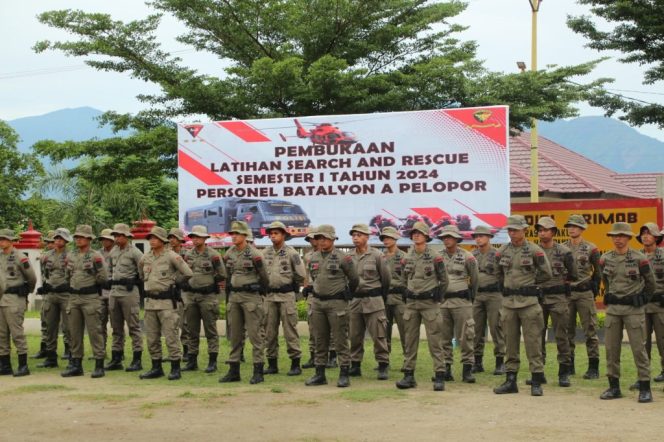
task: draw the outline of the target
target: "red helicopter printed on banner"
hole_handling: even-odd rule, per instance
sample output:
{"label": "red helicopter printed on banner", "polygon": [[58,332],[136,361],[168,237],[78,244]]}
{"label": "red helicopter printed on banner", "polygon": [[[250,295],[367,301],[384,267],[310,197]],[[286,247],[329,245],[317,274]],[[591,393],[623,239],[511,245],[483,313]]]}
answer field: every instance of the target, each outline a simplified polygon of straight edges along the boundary
{"label": "red helicopter printed on banner", "polygon": [[[297,119],[293,119],[296,127],[296,136],[299,138],[308,138],[315,144],[327,145],[352,144],[357,142],[355,134],[351,132],[343,131],[332,123],[300,123]],[[281,134],[279,134],[283,141],[287,141],[288,136]],[[312,129],[308,130],[303,125],[309,125],[314,126]]]}

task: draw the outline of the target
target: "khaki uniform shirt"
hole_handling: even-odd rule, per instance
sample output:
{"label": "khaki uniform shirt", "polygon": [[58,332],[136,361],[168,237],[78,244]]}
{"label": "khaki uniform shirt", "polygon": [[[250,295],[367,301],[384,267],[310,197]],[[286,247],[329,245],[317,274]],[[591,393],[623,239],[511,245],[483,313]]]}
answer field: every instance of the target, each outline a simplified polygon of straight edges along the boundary
{"label": "khaki uniform shirt", "polygon": [[542,284],[542,288],[563,286],[563,289],[553,294],[545,294],[543,300],[544,304],[551,304],[567,300],[564,286],[577,279],[577,271],[573,255],[570,249],[554,241],[552,247],[543,249],[551,265],[552,271],[552,278]]}
{"label": "khaki uniform shirt", "polygon": [[[26,282],[29,294],[34,290],[36,283],[36,275],[27,256],[12,247],[7,255],[0,250],[0,274],[2,274],[4,281],[5,291],[14,287],[22,287]],[[11,306],[16,305],[18,295],[5,293],[0,300],[0,307]]]}
{"label": "khaki uniform shirt", "polygon": [[43,283],[47,283],[52,287],[56,287],[67,284],[66,273],[67,253],[66,249],[62,249],[62,251],[58,252],[54,249],[45,252],[41,258],[41,268]]}
{"label": "khaki uniform shirt", "polygon": [[[646,255],[634,249],[629,248],[625,254],[619,254],[614,251],[610,251],[603,254],[600,258],[600,266],[606,294],[610,294],[620,297],[635,295],[644,292],[648,300],[655,291],[656,284],[654,274],[650,263]],[[607,313],[619,315],[632,313],[635,307],[628,305],[620,305],[612,304],[607,306]],[[644,311],[643,307],[637,310]]]}
{"label": "khaki uniform shirt", "polygon": [[[640,251],[645,254],[651,263],[653,270],[656,284],[655,293],[664,297],[664,248],[657,247],[654,252],[647,253],[643,250]],[[645,309],[646,313],[664,313],[664,302],[651,302],[646,305]]]}
{"label": "khaki uniform shirt", "polygon": [[[477,262],[478,272],[478,288],[488,287],[499,283],[498,272],[499,271],[498,264],[496,257],[497,253],[497,249],[490,247],[486,253],[483,253],[477,248],[471,251]],[[494,291],[500,291],[499,289]]]}
{"label": "khaki uniform shirt", "polygon": [[226,271],[220,255],[217,251],[205,245],[203,252],[199,252],[196,248],[189,250],[185,255],[184,260],[191,269],[193,274],[188,283],[193,288],[201,288],[215,285],[226,279]]}
{"label": "khaki uniform shirt", "polygon": [[572,287],[592,281],[593,281],[598,289],[601,281],[601,272],[599,266],[599,261],[600,255],[599,250],[596,245],[583,239],[578,245],[573,245],[570,239],[563,244],[571,250],[574,257],[575,263],[577,270],[577,280],[571,283]]}
{"label": "khaki uniform shirt", "polygon": [[403,272],[402,261],[405,255],[398,247],[393,255],[388,255],[387,251],[383,256],[386,264],[390,272],[390,285],[386,303],[388,305],[398,305],[403,304],[402,292],[405,290],[405,286],[403,276]]}
{"label": "khaki uniform shirt", "polygon": [[108,274],[104,258],[99,252],[90,249],[86,252],[81,252],[78,248],[67,254],[66,277],[72,289],[77,289],[87,288],[95,285],[99,286],[104,284],[108,278]]}
{"label": "khaki uniform shirt", "polygon": [[[178,282],[182,282],[187,280],[192,276],[192,272],[180,255],[170,250],[164,249],[159,255],[155,255],[154,250],[150,250],[140,259],[138,269],[139,275],[144,282],[144,286],[146,293],[158,293],[167,291]],[[162,310],[173,309],[173,301],[169,299],[154,299],[146,297],[145,302],[145,310]]]}
{"label": "khaki uniform shirt", "polygon": [[359,254],[356,249],[350,250],[349,255],[353,260],[358,277],[358,285],[355,292],[359,294],[368,292],[377,289],[381,291],[380,296],[376,296],[360,298],[353,298],[350,304],[350,311],[358,313],[371,313],[385,309],[383,296],[387,296],[389,290],[391,278],[389,268],[384,261],[381,253],[376,249],[369,246],[366,252]]}
{"label": "khaki uniform shirt", "polygon": [[[123,249],[116,245],[112,250],[110,258],[111,264],[111,279],[115,281],[124,280],[130,280],[137,281],[139,278],[139,266],[143,253],[137,248],[129,242]],[[117,285],[113,285],[110,292],[115,297],[126,296],[135,292],[133,291],[127,291],[127,284],[121,284]]]}
{"label": "khaki uniform shirt", "polygon": [[309,270],[313,280],[313,289],[315,294],[324,297],[330,297],[343,292],[348,289],[351,293],[356,291],[359,281],[356,269],[351,256],[333,247],[330,252],[315,251],[312,255],[309,264]]}
{"label": "khaki uniform shirt", "polygon": [[415,294],[419,294],[433,290],[438,289],[442,295],[447,290],[449,282],[443,257],[427,245],[422,253],[417,252],[413,246],[402,260],[403,276],[407,290]]}
{"label": "khaki uniform shirt", "polygon": [[458,246],[455,251],[451,254],[444,249],[441,253],[445,264],[445,268],[448,276],[448,285],[446,293],[452,293],[464,290],[470,290],[470,299],[456,298],[444,299],[442,305],[449,308],[468,306],[477,292],[478,284],[478,271],[477,262],[474,256],[468,251]]}
{"label": "khaki uniform shirt", "polygon": [[269,279],[263,261],[262,253],[257,249],[248,244],[243,250],[239,250],[234,246],[230,247],[223,257],[223,258],[230,281],[231,287],[238,288],[246,285],[259,284],[264,294],[269,284]]}
{"label": "khaki uniform shirt", "polygon": [[[502,246],[496,254],[499,266],[498,276],[505,289],[518,289],[539,284],[548,281],[552,276],[551,266],[543,250],[537,245],[527,240],[520,246],[514,246],[511,242]],[[514,308],[520,308],[538,304],[539,300],[534,296],[513,295],[503,298],[503,307]]]}
{"label": "khaki uniform shirt", "polygon": [[[112,278],[113,270],[112,266],[111,255],[116,246],[113,246],[111,249],[107,250],[104,248],[99,249],[99,253],[103,256],[106,266],[108,278],[109,282]],[[110,287],[109,289],[104,288],[102,291],[102,297],[106,299],[110,296],[111,291]]]}
{"label": "khaki uniform shirt", "polygon": [[[299,287],[304,283],[306,276],[305,266],[297,251],[292,247],[284,244],[279,250],[275,249],[272,245],[263,251],[266,269],[269,280],[269,287],[272,289],[279,289],[285,286],[292,286],[292,292],[299,293]],[[268,289],[268,300],[285,302],[292,299],[291,292],[285,293],[278,293]]]}

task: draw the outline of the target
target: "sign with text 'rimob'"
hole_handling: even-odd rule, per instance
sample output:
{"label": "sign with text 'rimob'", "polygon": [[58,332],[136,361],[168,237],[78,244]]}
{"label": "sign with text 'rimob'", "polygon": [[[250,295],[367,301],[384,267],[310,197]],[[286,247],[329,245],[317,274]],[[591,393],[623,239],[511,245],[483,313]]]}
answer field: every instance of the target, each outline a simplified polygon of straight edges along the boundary
{"label": "sign with text 'rimob'", "polygon": [[456,224],[467,239],[477,224],[487,225],[497,232],[504,224],[509,211],[508,109],[503,106],[406,112],[252,120],[222,121],[198,124],[179,124],[178,129],[179,190],[179,216],[181,227],[188,232],[195,225],[205,225],[210,233],[223,243],[233,221],[240,220],[248,223],[258,244],[269,244],[265,229],[274,220],[286,224],[294,244],[304,244],[304,238],[311,227],[323,224],[336,226],[339,244],[350,244],[349,228],[358,223],[368,224],[373,232],[372,242],[378,242],[378,232],[389,225],[397,228],[407,244],[414,223],[421,220],[429,225],[433,236],[446,225]]}

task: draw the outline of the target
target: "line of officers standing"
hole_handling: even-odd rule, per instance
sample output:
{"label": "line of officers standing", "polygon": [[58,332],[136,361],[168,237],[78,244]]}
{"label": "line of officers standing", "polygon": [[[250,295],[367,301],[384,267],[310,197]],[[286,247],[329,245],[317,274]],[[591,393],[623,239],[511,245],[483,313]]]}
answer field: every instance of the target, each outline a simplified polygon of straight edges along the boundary
{"label": "line of officers standing", "polygon": [[[546,325],[551,317],[557,348],[559,386],[570,387],[570,375],[575,374],[574,341],[578,313],[586,339],[588,366],[584,379],[599,378],[599,355],[595,301],[601,280],[605,285],[607,374],[610,388],[600,395],[603,400],[622,397],[619,384],[620,352],[623,328],[627,331],[639,378],[631,388],[639,390],[639,402],[650,402],[650,335],[654,329],[661,358],[664,353],[664,253],[657,246],[664,237],[655,223],[643,224],[636,239],[645,246],[640,252],[628,246],[634,234],[628,223],[615,223],[609,233],[615,248],[601,256],[596,246],[582,238],[587,225],[582,215],[572,215],[565,224],[571,239],[562,245],[554,241],[557,229],[554,219],[542,217],[536,223],[539,245],[526,240],[527,221],[521,215],[513,215],[505,226],[511,241],[497,250],[489,243],[494,234],[487,226],[478,226],[472,234],[477,246],[471,253],[458,246],[463,238],[455,225],[445,226],[438,235],[445,248],[439,252],[430,247],[429,225],[417,221],[409,234],[413,244],[406,254],[397,248],[398,230],[387,226],[379,235],[386,249],[382,253],[367,244],[372,231],[366,224],[356,224],[349,231],[354,247],[348,254],[334,247],[337,236],[331,224],[312,228],[307,238],[313,248],[302,260],[296,250],[284,243],[290,238],[286,225],[275,221],[266,230],[273,245],[261,251],[253,246],[250,228],[242,221],[233,222],[230,232],[233,244],[223,257],[204,243],[209,236],[204,226],[194,226],[189,236],[194,248],[183,249],[184,232],[154,227],[147,237],[152,248],[145,255],[132,245],[130,227],[122,223],[100,233],[101,251],[91,250],[92,227],[80,224],[73,235],[63,227],[48,235],[49,250],[41,256],[44,336],[40,353],[45,359],[40,367],[57,367],[57,337],[62,327],[69,364],[61,376],[83,376],[83,331],[87,328],[95,364],[92,378],[104,377],[104,370],[123,370],[125,323],[132,341],[133,357],[126,371],[142,371],[142,339],[139,317],[141,288],[145,297],[145,335],[153,367],[139,376],[144,379],[163,377],[162,335],[167,346],[171,381],[181,378],[180,360],[186,360],[185,371],[197,370],[201,322],[208,345],[208,373],[217,372],[219,292],[225,290],[231,349],[227,362],[229,369],[219,382],[238,382],[246,337],[252,345],[253,384],[263,382],[265,374],[278,373],[278,331],[281,323],[291,364],[288,376],[300,375],[303,368],[316,368],[306,386],[327,385],[326,368],[339,365],[338,387],[350,386],[350,377],[361,376],[365,333],[372,337],[378,380],[388,380],[393,322],[398,326],[404,357],[398,389],[416,387],[415,373],[421,326],[426,330],[428,346],[433,362],[433,390],[444,391],[446,381],[453,381],[453,343],[456,338],[461,350],[462,382],[475,383],[474,373],[483,372],[484,343],[488,328],[494,343],[495,375],[507,375],[504,383],[494,389],[495,394],[518,393],[517,378],[522,333],[529,364],[531,395],[543,395]],[[0,374],[28,375],[26,342],[22,326],[27,294],[35,288],[36,278],[27,258],[13,249],[14,232],[0,229]],[[296,300],[302,286],[308,303],[310,361],[302,366],[297,323]],[[111,360],[105,367],[106,322],[109,315],[113,332]],[[10,338],[17,348],[19,367],[15,373],[10,364]],[[76,247],[68,251],[66,245],[74,239]],[[664,370],[655,380],[664,382]]]}

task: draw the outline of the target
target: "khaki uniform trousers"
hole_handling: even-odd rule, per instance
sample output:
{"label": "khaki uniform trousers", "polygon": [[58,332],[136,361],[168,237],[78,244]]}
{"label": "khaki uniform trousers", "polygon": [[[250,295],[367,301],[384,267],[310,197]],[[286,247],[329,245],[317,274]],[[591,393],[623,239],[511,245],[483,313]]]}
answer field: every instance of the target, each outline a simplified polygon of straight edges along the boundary
{"label": "khaki uniform trousers", "polygon": [[483,292],[477,294],[473,303],[473,316],[475,323],[474,356],[483,356],[486,341],[487,329],[491,336],[494,347],[494,357],[505,357],[505,340],[503,331],[501,325],[501,318],[500,314],[502,306],[502,301],[503,295],[499,292]]}
{"label": "khaki uniform trousers", "polygon": [[442,340],[442,325],[441,314],[439,304],[431,300],[412,300],[408,299],[406,305],[403,316],[404,320],[405,338],[404,370],[415,370],[417,358],[420,336],[420,326],[424,323],[427,339],[429,349],[433,363],[434,372],[445,372],[444,356],[444,352]]}
{"label": "khaki uniform trousers", "polygon": [[452,339],[456,336],[460,347],[462,364],[473,364],[474,360],[473,347],[475,336],[475,322],[473,318],[473,307],[469,300],[468,305],[461,307],[449,307],[441,306],[442,339],[444,354],[444,360],[446,364],[453,364],[453,348]]}
{"label": "khaki uniform trousers", "polygon": [[560,364],[569,364],[571,361],[571,356],[568,336],[569,314],[569,305],[567,299],[551,304],[546,303],[542,304],[544,328],[542,334],[542,353],[543,361],[546,361],[546,337],[548,321],[550,316],[557,347],[557,362]]}
{"label": "khaki uniform trousers", "polygon": [[174,361],[180,360],[182,356],[181,342],[179,336],[178,322],[179,320],[177,309],[165,309],[161,310],[146,310],[144,319],[148,351],[149,351],[152,360],[159,360],[163,359],[161,337],[164,337],[168,352],[169,360]]}
{"label": "khaki uniform trousers", "polygon": [[79,294],[70,294],[67,310],[69,327],[71,340],[71,353],[73,358],[82,358],[84,354],[84,348],[83,341],[86,327],[93,355],[95,359],[104,359],[105,355],[105,349],[103,345],[103,337],[101,327],[101,302],[100,297],[96,294],[81,295]]}
{"label": "khaki uniform trousers", "polygon": [[373,341],[374,347],[374,355],[377,362],[389,363],[389,351],[386,338],[387,326],[387,320],[385,310],[368,313],[356,312],[350,312],[349,321],[350,355],[351,362],[361,362],[364,354],[364,344],[365,332],[368,332]]}
{"label": "khaki uniform trousers", "polygon": [[664,373],[664,312],[658,313],[650,313],[646,312],[646,320],[645,324],[646,328],[646,351],[652,361],[652,333],[655,332],[656,344],[660,358],[660,366]]}
{"label": "khaki uniform trousers", "polygon": [[253,347],[252,354],[253,363],[264,363],[264,329],[262,325],[264,318],[263,299],[258,293],[250,292],[231,292],[228,315],[230,320],[231,350],[228,361],[240,363],[244,345],[245,331]]}
{"label": "khaki uniform trousers", "polygon": [[385,310],[387,321],[387,330],[386,337],[388,346],[388,350],[391,354],[392,346],[392,332],[393,324],[396,323],[403,354],[405,354],[405,326],[403,316],[405,309],[405,304],[388,304],[385,306],[386,310]]}
{"label": "khaki uniform trousers", "polygon": [[[338,362],[340,366],[349,366],[350,362],[350,354],[348,337],[349,327],[348,302],[344,300],[323,300],[315,297],[312,306],[312,324],[314,329],[316,345],[315,360],[315,366],[325,366],[328,361],[328,350],[333,348],[337,351]],[[331,347],[331,335],[334,335],[334,347]]]}
{"label": "khaki uniform trousers", "polygon": [[24,315],[27,305],[26,298],[13,294],[5,294],[2,296],[7,299],[3,301],[12,305],[0,307],[0,356],[5,356],[10,355],[11,350],[10,339],[14,342],[18,355],[28,354],[28,346],[23,327]]}
{"label": "khaki uniform trousers", "polygon": [[616,378],[620,378],[620,359],[623,334],[623,329],[626,330],[636,367],[639,381],[650,381],[650,362],[645,347],[645,315],[641,307],[641,313],[633,314],[618,315],[607,313],[605,320],[605,342],[607,365],[607,376]]}
{"label": "khaki uniform trousers", "polygon": [[522,329],[526,353],[529,363],[529,369],[531,373],[540,373],[544,371],[541,341],[541,335],[544,327],[542,309],[539,303],[525,307],[517,308],[511,308],[503,307],[501,314],[502,320],[502,327],[505,334],[506,342],[506,371],[511,372],[518,372],[520,364],[520,347],[521,335]]}
{"label": "khaki uniform trousers", "polygon": [[111,295],[109,302],[112,331],[112,351],[124,351],[125,339],[125,322],[132,341],[132,352],[139,352],[143,350],[142,336],[139,317],[140,307],[140,295],[137,290],[125,296],[115,296]]}
{"label": "khaki uniform trousers", "polygon": [[597,335],[597,330],[598,324],[596,306],[592,291],[577,292],[573,291],[571,295],[568,299],[569,305],[569,319],[567,332],[571,355],[575,354],[576,319],[578,314],[580,318],[586,341],[587,358],[594,358],[599,359],[599,339]]}
{"label": "khaki uniform trousers", "polygon": [[187,293],[184,309],[185,322],[187,325],[189,336],[188,341],[183,341],[188,347],[189,354],[199,354],[200,337],[201,321],[203,324],[204,333],[207,341],[207,346],[208,354],[212,353],[219,354],[219,339],[217,327],[217,321],[219,318],[219,295],[215,293],[206,294],[194,293]]}
{"label": "khaki uniform trousers", "polygon": [[47,328],[46,341],[45,339],[46,350],[54,352],[57,351],[57,346],[59,331],[63,328],[64,342],[66,343],[70,342],[69,337],[68,319],[66,313],[70,295],[63,293],[51,293],[44,296],[43,306]]}
{"label": "khaki uniform trousers", "polygon": [[[315,328],[313,327],[312,318],[313,301],[314,299],[313,295],[309,295],[307,299],[307,320],[309,332],[309,348],[310,354],[315,354],[316,350],[315,342],[316,338]],[[330,346],[328,350],[331,350],[335,348],[335,340],[334,335],[332,332],[329,338]]]}
{"label": "khaki uniform trousers", "polygon": [[297,331],[297,326],[298,320],[295,299],[295,293],[287,294],[289,299],[285,301],[270,300],[266,299],[265,303],[266,311],[266,355],[268,359],[276,359],[279,355],[279,325],[282,325],[284,337],[287,347],[287,352],[290,359],[301,358],[299,335]]}
{"label": "khaki uniform trousers", "polygon": [[188,345],[189,340],[191,335],[186,318],[185,310],[185,306],[187,302],[188,294],[182,292],[181,294],[182,301],[177,303],[178,325],[180,332],[180,339],[182,343]]}
{"label": "khaki uniform trousers", "polygon": [[102,337],[102,344],[105,351],[108,338],[108,327],[110,316],[110,310],[109,306],[110,304],[109,295],[100,297],[100,326]]}

